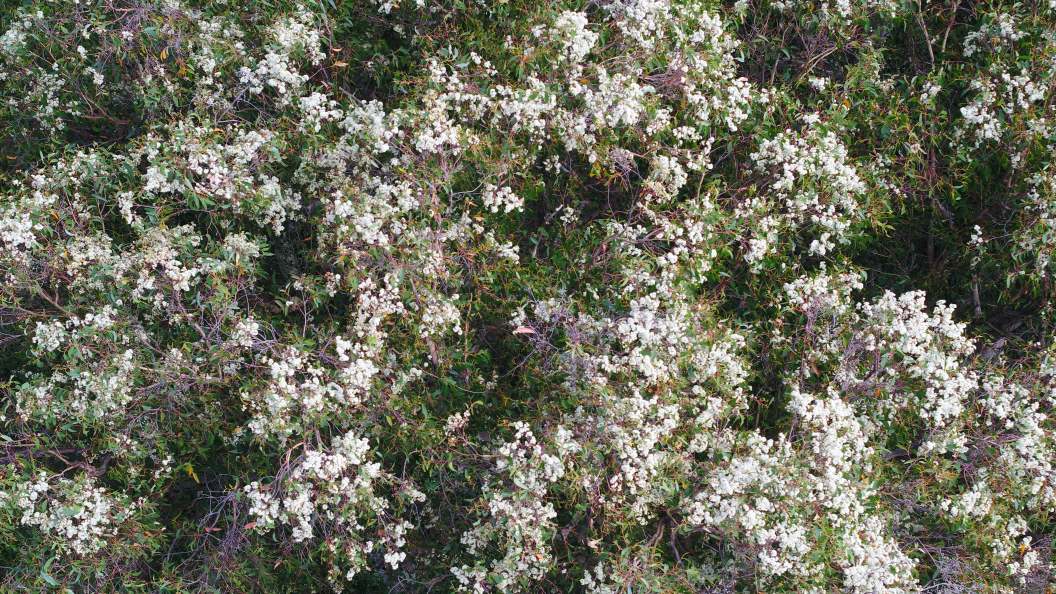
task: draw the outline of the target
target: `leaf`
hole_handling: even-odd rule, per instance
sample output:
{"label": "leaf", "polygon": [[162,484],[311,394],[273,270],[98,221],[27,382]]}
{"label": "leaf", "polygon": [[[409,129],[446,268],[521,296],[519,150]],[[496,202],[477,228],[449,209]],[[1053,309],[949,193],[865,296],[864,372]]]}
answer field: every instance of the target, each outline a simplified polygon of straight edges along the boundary
{"label": "leaf", "polygon": [[56,559],[56,557],[50,557],[44,564],[41,570],[40,577],[49,585],[55,587],[59,585],[55,578],[50,575],[49,571],[51,566]]}

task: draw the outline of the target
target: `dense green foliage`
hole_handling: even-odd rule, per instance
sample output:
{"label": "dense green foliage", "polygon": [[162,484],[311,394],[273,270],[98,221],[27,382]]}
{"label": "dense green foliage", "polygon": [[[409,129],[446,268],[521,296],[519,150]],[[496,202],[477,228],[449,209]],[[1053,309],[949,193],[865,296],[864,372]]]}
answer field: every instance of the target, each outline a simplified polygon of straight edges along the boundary
{"label": "dense green foliage", "polygon": [[1056,1],[886,0],[493,0],[225,1],[52,1],[2,3],[0,28],[0,591],[348,592],[1052,592],[1056,502],[1056,317]]}

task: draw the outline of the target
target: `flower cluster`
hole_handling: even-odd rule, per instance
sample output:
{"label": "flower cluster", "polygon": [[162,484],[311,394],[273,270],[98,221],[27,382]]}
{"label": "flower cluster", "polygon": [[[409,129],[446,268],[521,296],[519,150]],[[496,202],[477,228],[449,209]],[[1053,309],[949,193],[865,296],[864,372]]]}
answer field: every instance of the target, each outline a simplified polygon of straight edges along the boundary
{"label": "flower cluster", "polygon": [[555,509],[544,498],[548,486],[563,477],[566,469],[560,455],[568,452],[548,453],[525,423],[515,423],[513,439],[498,448],[495,471],[503,483],[487,487],[484,503],[487,515],[461,536],[461,541],[471,555],[480,555],[489,547],[496,546],[504,555],[486,564],[466,565],[450,568],[460,585],[460,591],[481,592],[489,582],[502,591],[529,584],[542,578],[552,562],[548,541],[554,529]]}
{"label": "flower cluster", "polygon": [[[242,488],[252,520],[246,527],[261,533],[283,528],[288,529],[293,543],[303,542],[317,537],[316,526],[323,526],[330,539],[328,546],[340,563],[343,579],[350,580],[367,565],[367,556],[377,548],[385,550],[385,562],[395,570],[407,556],[401,549],[406,543],[405,535],[412,524],[392,519],[389,501],[376,491],[388,478],[377,462],[370,461],[372,451],[367,440],[350,432],[334,438],[325,450],[305,449],[292,466],[284,468],[267,487],[255,481]],[[367,522],[377,525],[379,539],[371,538],[364,529]]]}
{"label": "flower cluster", "polygon": [[748,241],[745,259],[751,263],[756,263],[768,256],[783,233],[793,233],[801,228],[816,230],[808,250],[810,255],[825,255],[839,243],[847,242],[849,228],[862,217],[860,199],[866,188],[855,167],[848,162],[847,150],[834,133],[812,130],[808,135],[796,135],[789,131],[763,141],[751,157],[757,170],[768,175],[770,179],[760,195],[753,197],[739,207],[738,214],[748,220],[755,229]]}
{"label": "flower cluster", "polygon": [[97,552],[116,536],[123,521],[135,512],[135,506],[115,499],[104,489],[95,485],[93,480],[88,476],[72,479],[61,477],[51,477],[44,471],[29,481],[18,486],[10,496],[19,513],[21,525],[33,527],[44,533],[57,544],[59,550],[78,555],[90,555]]}

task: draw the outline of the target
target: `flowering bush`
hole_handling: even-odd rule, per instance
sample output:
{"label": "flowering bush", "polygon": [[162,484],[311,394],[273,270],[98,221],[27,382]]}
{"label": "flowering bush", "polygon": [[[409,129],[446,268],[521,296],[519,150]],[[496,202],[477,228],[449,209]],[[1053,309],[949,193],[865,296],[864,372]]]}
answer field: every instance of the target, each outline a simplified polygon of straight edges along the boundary
{"label": "flowering bush", "polygon": [[1049,592],[1055,587],[1056,487],[1056,282],[1056,2],[841,0],[402,1],[265,3],[54,0],[0,9],[0,589],[5,591],[692,592]]}

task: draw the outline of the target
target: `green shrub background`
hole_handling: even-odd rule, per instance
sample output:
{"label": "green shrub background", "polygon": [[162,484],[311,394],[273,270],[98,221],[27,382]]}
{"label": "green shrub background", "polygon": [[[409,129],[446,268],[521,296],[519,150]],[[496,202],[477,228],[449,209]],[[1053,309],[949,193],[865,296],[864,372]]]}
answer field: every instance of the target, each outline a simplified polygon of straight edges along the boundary
{"label": "green shrub background", "polygon": [[737,0],[227,2],[55,1],[0,2],[0,588],[5,591],[294,592],[1052,592],[1056,495],[1056,360],[1052,349],[1056,204],[1056,4],[1050,1]]}

